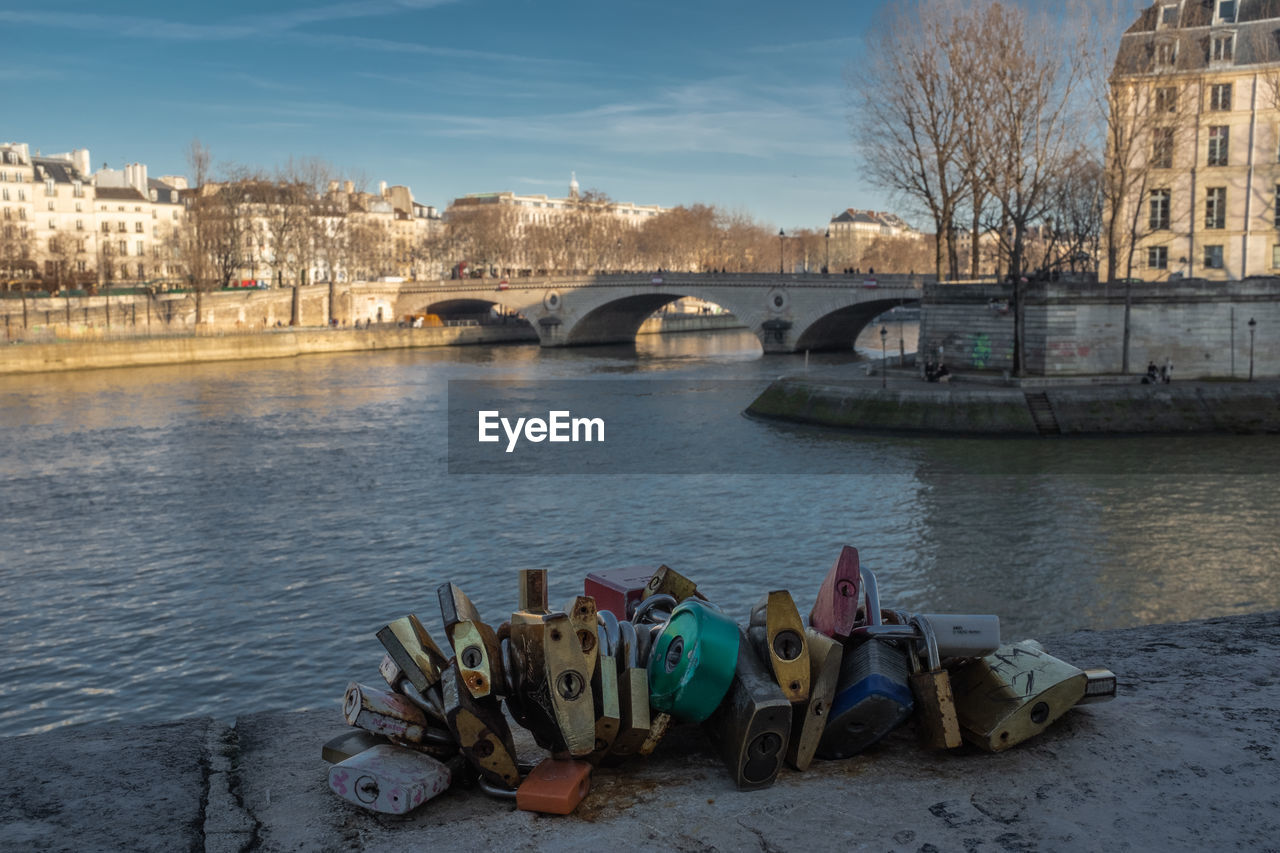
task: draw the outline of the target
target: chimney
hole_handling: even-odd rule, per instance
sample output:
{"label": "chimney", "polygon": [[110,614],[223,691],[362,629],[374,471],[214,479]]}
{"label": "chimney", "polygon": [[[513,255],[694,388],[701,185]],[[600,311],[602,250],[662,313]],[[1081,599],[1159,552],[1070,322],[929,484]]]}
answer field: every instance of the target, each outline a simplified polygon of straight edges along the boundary
{"label": "chimney", "polygon": [[349,180],[344,182],[344,193],[350,194],[354,193],[354,186],[353,181]]}
{"label": "chimney", "polygon": [[379,195],[385,198],[387,194],[387,184],[385,180],[379,182]]}
{"label": "chimney", "polygon": [[83,176],[87,178],[91,172],[91,164],[90,153],[88,149],[75,149],[72,153],[73,163],[76,170]]}

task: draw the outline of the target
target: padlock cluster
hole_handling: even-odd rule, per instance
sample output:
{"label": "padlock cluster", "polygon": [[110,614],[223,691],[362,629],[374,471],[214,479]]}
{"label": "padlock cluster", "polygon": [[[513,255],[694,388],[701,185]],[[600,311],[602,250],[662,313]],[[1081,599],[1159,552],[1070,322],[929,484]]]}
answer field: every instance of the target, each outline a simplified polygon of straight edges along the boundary
{"label": "padlock cluster", "polygon": [[[698,591],[695,582],[666,566],[596,572],[586,577],[583,592],[559,611],[548,608],[545,570],[521,570],[518,608],[495,631],[454,583],[440,585],[438,595],[449,653],[436,644],[415,615],[400,617],[376,633],[386,652],[380,666],[385,688],[351,683],[343,700],[344,719],[358,729],[325,745],[330,789],[349,801],[379,812],[404,813],[459,781],[533,811],[567,814],[588,794],[592,768],[650,754],[673,723],[701,724],[740,789],[769,787],[785,763],[802,772],[816,759],[843,759],[859,753],[914,716],[925,745],[948,750],[967,742],[990,752],[1007,749],[1039,733],[1075,705],[1113,698],[1117,679],[1106,669],[1082,670],[1051,656],[1034,640],[1002,645],[995,615],[913,614],[881,607],[874,572],[860,566],[856,549],[846,545],[823,581],[806,624],[787,590],[765,593],[741,626]],[[519,764],[508,715],[551,756],[532,768]]]}

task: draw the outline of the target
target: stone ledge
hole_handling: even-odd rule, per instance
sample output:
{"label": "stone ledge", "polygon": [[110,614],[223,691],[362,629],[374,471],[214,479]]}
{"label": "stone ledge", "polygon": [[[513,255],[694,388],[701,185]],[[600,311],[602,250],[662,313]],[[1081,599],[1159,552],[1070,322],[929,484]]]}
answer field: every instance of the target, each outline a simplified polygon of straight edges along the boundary
{"label": "stone ledge", "polygon": [[[334,684],[334,708],[296,713],[260,713],[239,719],[234,739],[210,738],[206,719],[143,726],[101,725],[0,740],[0,849],[205,850],[204,827],[230,829],[213,843],[247,839],[245,850],[542,849],[597,851],[610,848],[817,850],[863,848],[894,850],[1274,850],[1280,830],[1277,730],[1280,722],[1280,611],[1195,622],[1040,638],[1050,652],[1078,665],[1106,665],[1120,676],[1117,700],[1073,710],[1040,737],[998,755],[965,748],[945,754],[923,749],[908,726],[865,754],[843,762],[818,762],[805,774],[784,770],[775,786],[764,791],[738,792],[695,728],[678,728],[650,759],[595,773],[593,792],[574,815],[558,818],[529,814],[475,791],[450,791],[402,819],[375,815],[346,804],[327,791],[320,745],[344,728],[337,705],[343,684]],[[227,768],[238,804],[209,792],[210,745],[236,744]]]}

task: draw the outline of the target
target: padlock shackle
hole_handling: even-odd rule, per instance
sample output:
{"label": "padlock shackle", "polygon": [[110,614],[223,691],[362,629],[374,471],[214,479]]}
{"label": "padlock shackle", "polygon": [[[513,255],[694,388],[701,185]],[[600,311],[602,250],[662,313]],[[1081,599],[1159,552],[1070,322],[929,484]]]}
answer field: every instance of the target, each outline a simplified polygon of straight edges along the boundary
{"label": "padlock shackle", "polygon": [[863,567],[860,571],[866,598],[866,608],[867,624],[871,626],[880,626],[882,622],[880,601],[875,573],[870,569]]}
{"label": "padlock shackle", "polygon": [[660,604],[665,606],[665,610],[655,612],[653,621],[663,623],[670,620],[670,613],[679,603],[675,597],[667,594],[655,594],[645,599],[637,605],[630,621],[635,624],[641,624],[648,615]]}
{"label": "padlock shackle", "polygon": [[433,695],[425,694],[417,689],[408,679],[404,679],[398,687],[401,694],[420,709],[436,718],[439,722],[444,722],[446,718],[442,701],[437,701]]}
{"label": "padlock shackle", "polygon": [[620,623],[617,617],[611,610],[597,610],[597,623],[604,631],[604,636],[608,641],[602,640],[609,654],[616,657],[620,646]]}
{"label": "padlock shackle", "polygon": [[492,797],[502,799],[515,800],[517,796],[517,789],[506,789],[486,781],[482,776],[477,779],[477,786],[485,793]]}
{"label": "padlock shackle", "polygon": [[936,636],[932,626],[928,619],[919,614],[910,616],[909,623],[920,631],[923,637],[927,654],[929,671],[935,672],[941,668],[941,661]]}

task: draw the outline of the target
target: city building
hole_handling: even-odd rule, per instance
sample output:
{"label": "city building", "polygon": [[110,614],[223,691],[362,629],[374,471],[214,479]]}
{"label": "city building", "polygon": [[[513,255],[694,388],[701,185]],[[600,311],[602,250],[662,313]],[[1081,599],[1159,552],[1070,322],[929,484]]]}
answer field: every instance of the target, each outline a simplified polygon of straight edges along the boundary
{"label": "city building", "polygon": [[922,240],[923,236],[894,213],[850,208],[831,218],[828,225],[830,260],[830,268],[837,270],[852,267],[867,268],[864,258],[876,241],[888,238],[907,238],[913,240]]}
{"label": "city building", "polygon": [[551,198],[544,194],[530,195],[519,195],[509,191],[469,194],[453,201],[451,208],[462,208],[483,205],[509,206],[517,212],[519,225],[548,225],[563,217],[593,206],[610,214],[625,223],[637,227],[649,218],[659,215],[669,209],[656,205],[639,205],[629,202],[618,202],[610,200],[597,200],[581,194],[575,173],[571,173],[568,196],[561,198]]}
{"label": "city building", "polygon": [[1111,128],[1107,168],[1124,192],[1114,207],[1120,223],[1109,248],[1119,260],[1118,275],[1158,281],[1193,276],[1216,281],[1280,273],[1280,47],[1275,36],[1280,27],[1280,7],[1272,0],[1163,0],[1145,9],[1121,39],[1112,81],[1112,113],[1118,117]]}

